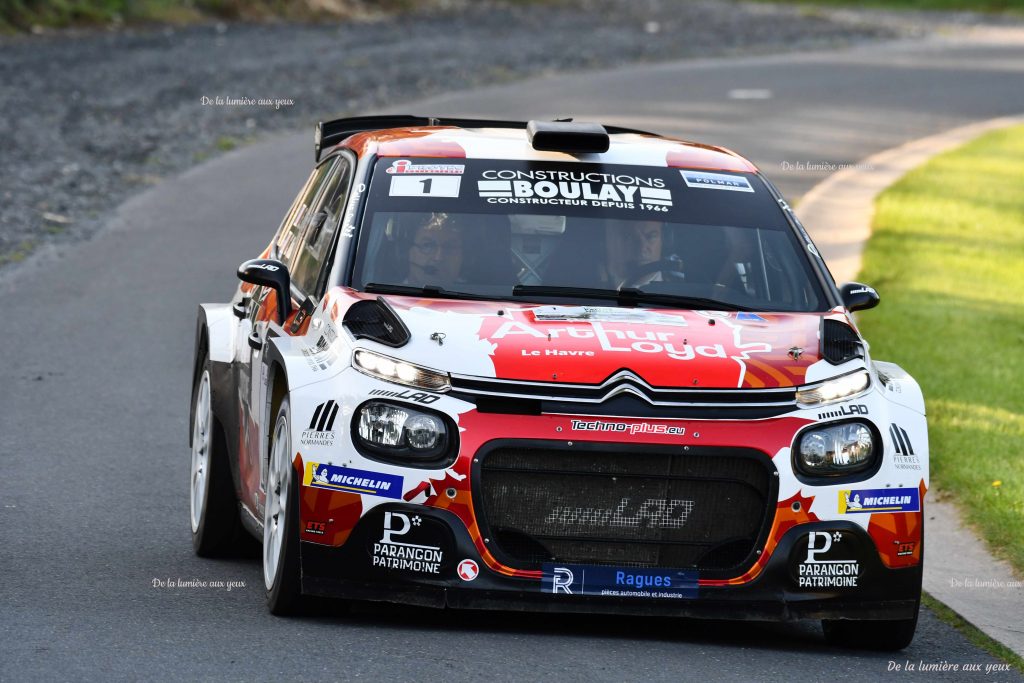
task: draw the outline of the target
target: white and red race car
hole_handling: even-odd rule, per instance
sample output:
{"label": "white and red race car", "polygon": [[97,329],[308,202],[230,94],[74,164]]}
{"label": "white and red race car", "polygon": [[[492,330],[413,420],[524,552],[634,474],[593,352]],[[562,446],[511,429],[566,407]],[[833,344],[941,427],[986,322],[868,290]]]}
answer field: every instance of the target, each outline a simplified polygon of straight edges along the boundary
{"label": "white and red race car", "polygon": [[196,553],[209,556],[228,549],[242,528],[262,540],[264,575],[271,612],[288,614],[315,595],[431,606],[774,620],[820,618],[829,642],[900,649],[913,638],[920,601],[928,447],[924,403],[918,384],[899,367],[871,359],[850,312],[878,304],[874,289],[853,282],[838,289],[810,238],[776,189],[750,162],[727,150],[631,130],[568,122],[511,122],[384,116],[336,120],[317,126],[316,166],[263,255],[238,268],[242,284],[230,303],[199,306],[192,405],[191,522]]}

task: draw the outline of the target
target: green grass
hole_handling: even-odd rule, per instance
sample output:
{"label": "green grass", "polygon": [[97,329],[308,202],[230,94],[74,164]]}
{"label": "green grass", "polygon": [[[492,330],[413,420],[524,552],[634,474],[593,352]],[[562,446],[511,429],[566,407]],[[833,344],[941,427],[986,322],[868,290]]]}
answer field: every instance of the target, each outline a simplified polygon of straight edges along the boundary
{"label": "green grass", "polygon": [[811,7],[869,7],[881,9],[910,10],[963,11],[969,11],[995,13],[1001,12],[1024,13],[1024,0],[856,0],[762,0],[772,2],[786,2]]}
{"label": "green grass", "polygon": [[343,19],[370,14],[407,11],[421,7],[444,6],[443,0],[377,0],[373,2],[362,0],[76,0],[0,0],[0,30],[28,30],[34,26],[55,27],[102,25],[114,23],[161,23],[182,24],[211,19],[258,20],[278,18],[302,21],[324,19]]}
{"label": "green grass", "polygon": [[878,197],[872,237],[867,246],[860,280],[877,286],[883,299],[879,308],[861,314],[858,320],[876,358],[898,362],[922,385],[928,411],[932,480],[953,498],[996,553],[1007,558],[1019,572],[1024,572],[1024,191],[1024,125],[990,133],[958,149],[939,156],[910,173]]}
{"label": "green grass", "polygon": [[1024,660],[1012,650],[993,639],[981,631],[943,603],[937,600],[925,591],[922,595],[922,605],[930,610],[941,620],[957,629],[961,633],[974,645],[983,649],[1024,673]]}

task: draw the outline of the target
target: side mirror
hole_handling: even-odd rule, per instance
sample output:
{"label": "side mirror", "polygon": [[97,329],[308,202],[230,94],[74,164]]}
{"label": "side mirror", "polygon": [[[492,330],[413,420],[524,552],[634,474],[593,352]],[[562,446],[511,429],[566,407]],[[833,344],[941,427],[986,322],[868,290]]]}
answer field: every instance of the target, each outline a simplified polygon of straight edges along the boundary
{"label": "side mirror", "polygon": [[851,282],[843,285],[840,289],[841,297],[844,305],[850,311],[863,310],[873,308],[879,304],[880,298],[876,290],[870,286],[855,282]]}
{"label": "side mirror", "polygon": [[287,267],[282,262],[272,259],[253,259],[240,264],[237,273],[238,278],[244,282],[272,288],[276,292],[279,321],[282,325],[292,311],[290,287],[290,275]]}

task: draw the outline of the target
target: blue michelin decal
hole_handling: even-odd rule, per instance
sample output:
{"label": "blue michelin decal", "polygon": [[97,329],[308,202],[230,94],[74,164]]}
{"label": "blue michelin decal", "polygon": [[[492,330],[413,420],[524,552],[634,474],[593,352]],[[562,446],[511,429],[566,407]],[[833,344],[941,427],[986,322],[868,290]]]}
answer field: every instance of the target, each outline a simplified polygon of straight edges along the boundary
{"label": "blue michelin decal", "polygon": [[549,594],[590,595],[612,597],[673,598],[697,598],[699,572],[691,570],[612,567],[606,566],[546,563],[542,568],[542,591]]}
{"label": "blue michelin decal", "polygon": [[840,490],[838,494],[838,510],[840,514],[906,512],[916,512],[920,510],[919,490],[915,488],[887,488],[885,489],[868,489]]}
{"label": "blue michelin decal", "polygon": [[689,187],[693,187],[744,192],[755,192],[745,176],[682,170],[681,173],[685,183]]}
{"label": "blue michelin decal", "polygon": [[403,476],[361,470],[307,461],[303,485],[330,490],[400,499],[402,494],[403,484]]}

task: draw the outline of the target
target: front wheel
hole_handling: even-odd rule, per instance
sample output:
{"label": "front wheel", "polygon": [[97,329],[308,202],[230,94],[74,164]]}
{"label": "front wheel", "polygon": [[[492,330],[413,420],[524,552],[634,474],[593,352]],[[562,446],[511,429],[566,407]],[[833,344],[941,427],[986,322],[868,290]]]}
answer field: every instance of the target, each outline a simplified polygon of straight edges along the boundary
{"label": "front wheel", "polygon": [[194,551],[199,556],[207,557],[229,554],[237,548],[236,541],[240,531],[237,504],[229,467],[226,444],[223,432],[213,413],[209,362],[204,357],[203,370],[196,384],[193,397],[194,413],[190,475],[190,518]]}
{"label": "front wheel", "polygon": [[293,472],[290,437],[290,403],[287,396],[283,399],[277,414],[270,449],[270,458],[266,494],[263,534],[263,570],[269,610],[276,615],[285,615],[299,612],[301,605],[300,564],[299,557],[298,482]]}
{"label": "front wheel", "polygon": [[908,646],[913,639],[916,628],[920,606],[919,602],[913,618],[902,620],[823,620],[822,625],[826,641],[837,646],[886,651],[898,651]]}

